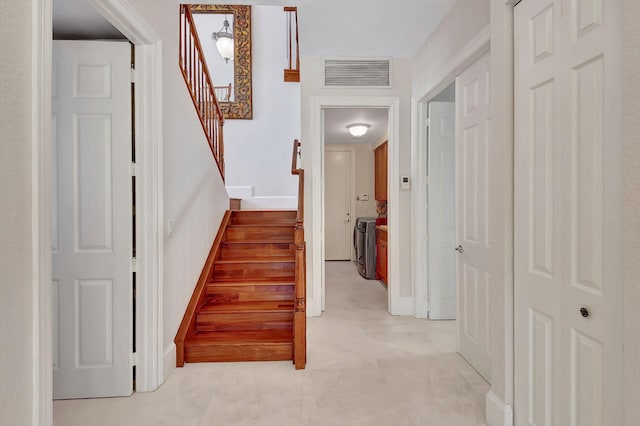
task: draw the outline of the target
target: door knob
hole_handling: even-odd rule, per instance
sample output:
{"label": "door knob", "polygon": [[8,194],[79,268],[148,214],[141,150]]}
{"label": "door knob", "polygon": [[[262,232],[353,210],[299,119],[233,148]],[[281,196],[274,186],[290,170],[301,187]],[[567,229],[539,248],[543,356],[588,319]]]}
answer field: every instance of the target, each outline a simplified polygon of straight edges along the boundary
{"label": "door knob", "polygon": [[581,317],[587,318],[590,314],[587,308],[585,307],[581,307],[580,310],[580,314],[583,316]]}
{"label": "door knob", "polygon": [[462,245],[460,245],[454,249],[460,253],[463,253],[464,251],[464,249]]}

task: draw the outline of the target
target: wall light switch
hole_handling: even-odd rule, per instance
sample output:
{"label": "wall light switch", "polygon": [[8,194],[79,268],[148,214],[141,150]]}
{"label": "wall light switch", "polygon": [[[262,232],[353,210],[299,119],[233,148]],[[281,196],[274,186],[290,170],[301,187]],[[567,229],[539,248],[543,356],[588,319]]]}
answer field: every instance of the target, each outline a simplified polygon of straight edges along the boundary
{"label": "wall light switch", "polygon": [[401,188],[404,189],[410,189],[410,180],[408,176],[402,176],[401,179]]}
{"label": "wall light switch", "polygon": [[368,194],[362,194],[357,197],[358,202],[359,201],[368,201],[369,199],[369,198]]}

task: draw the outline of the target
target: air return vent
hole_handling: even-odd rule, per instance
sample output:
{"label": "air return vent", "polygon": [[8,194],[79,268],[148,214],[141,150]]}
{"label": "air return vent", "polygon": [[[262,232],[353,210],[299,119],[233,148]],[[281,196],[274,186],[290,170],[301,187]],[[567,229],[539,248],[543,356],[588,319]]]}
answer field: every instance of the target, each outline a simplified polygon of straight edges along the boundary
{"label": "air return vent", "polygon": [[390,59],[382,58],[370,59],[324,58],[324,83],[325,87],[359,87],[363,88],[368,87],[390,87],[391,83],[390,73],[391,69]]}

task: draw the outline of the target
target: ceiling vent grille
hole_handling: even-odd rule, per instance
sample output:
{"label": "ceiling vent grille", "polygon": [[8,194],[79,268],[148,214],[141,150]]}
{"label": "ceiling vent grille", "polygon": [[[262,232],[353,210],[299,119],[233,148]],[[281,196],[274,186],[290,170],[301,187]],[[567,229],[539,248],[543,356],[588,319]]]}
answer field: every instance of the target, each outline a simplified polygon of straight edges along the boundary
{"label": "ceiling vent grille", "polygon": [[324,83],[325,87],[350,87],[369,88],[373,87],[382,88],[389,88],[391,85],[391,66],[390,59],[385,58],[377,59],[327,59],[324,59]]}

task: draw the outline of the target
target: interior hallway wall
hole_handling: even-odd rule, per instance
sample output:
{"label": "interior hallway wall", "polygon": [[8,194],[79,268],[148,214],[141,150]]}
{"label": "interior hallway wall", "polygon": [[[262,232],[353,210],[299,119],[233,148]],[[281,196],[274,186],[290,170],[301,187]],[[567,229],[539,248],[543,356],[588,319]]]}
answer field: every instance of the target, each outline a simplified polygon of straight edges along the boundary
{"label": "interior hallway wall", "polygon": [[[175,347],[173,340],[203,266],[224,213],[229,207],[229,200],[222,180],[210,150],[178,65],[178,49],[179,33],[177,4],[152,0],[129,0],[132,6],[136,9],[161,37],[163,61],[163,115],[165,119],[163,125],[163,215],[164,219],[163,236],[163,310],[162,339],[165,350],[164,367],[165,380],[175,366]],[[172,221],[172,235],[169,236],[168,221]]]}
{"label": "interior hallway wall", "polygon": [[32,319],[35,295],[33,291],[33,275],[32,216],[35,212],[32,202],[32,177],[33,169],[31,145],[31,80],[32,66],[31,1],[18,6],[14,1],[2,0],[0,4],[3,12],[0,18],[0,54],[3,59],[0,64],[0,131],[2,138],[0,145],[0,193],[2,200],[0,207],[0,328],[0,344],[3,349],[0,353],[0,425],[31,425],[33,420],[32,409],[38,395],[34,391],[34,358],[38,355],[33,352],[33,323]]}
{"label": "interior hallway wall", "polygon": [[640,405],[637,400],[640,393],[640,313],[640,193],[640,121],[640,77],[638,73],[640,66],[640,3],[636,0],[624,0],[623,41],[623,79],[625,90],[623,102],[624,112],[624,144],[623,148],[624,168],[623,254],[624,304],[624,421],[625,426],[635,426],[640,418]]}

